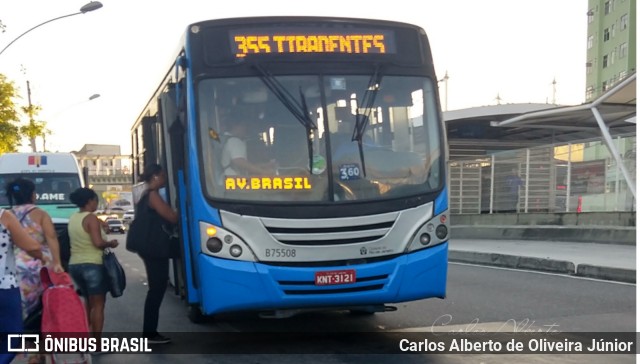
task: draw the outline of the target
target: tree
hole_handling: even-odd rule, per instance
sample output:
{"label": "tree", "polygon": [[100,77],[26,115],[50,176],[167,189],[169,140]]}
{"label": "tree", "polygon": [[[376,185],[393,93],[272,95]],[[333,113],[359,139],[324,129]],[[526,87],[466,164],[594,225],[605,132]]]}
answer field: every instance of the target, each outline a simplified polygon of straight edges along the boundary
{"label": "tree", "polygon": [[[43,121],[35,121],[34,118],[40,110],[40,106],[32,105],[30,99],[28,107],[21,107],[22,111],[29,116],[29,125],[21,127],[15,125],[20,121],[16,106],[13,100],[19,96],[15,87],[14,83],[8,80],[5,75],[0,74],[0,153],[15,152],[20,144],[23,135],[29,137],[32,150],[36,152],[35,138],[45,134],[46,130],[46,123]],[[0,19],[0,32],[4,33],[6,29],[6,25]]]}
{"label": "tree", "polygon": [[29,117],[29,122],[27,125],[20,128],[20,132],[29,139],[30,146],[32,151],[35,152],[37,151],[36,138],[40,136],[44,136],[47,131],[46,126],[46,122],[42,121],[37,121],[34,119],[41,109],[39,106],[29,103],[28,106],[21,107],[22,111]]}
{"label": "tree", "polygon": [[18,97],[17,91],[13,82],[7,80],[6,76],[0,74],[0,153],[15,152],[20,144],[22,136],[21,133],[21,128],[16,124],[20,121],[19,117],[18,110],[13,100]]}

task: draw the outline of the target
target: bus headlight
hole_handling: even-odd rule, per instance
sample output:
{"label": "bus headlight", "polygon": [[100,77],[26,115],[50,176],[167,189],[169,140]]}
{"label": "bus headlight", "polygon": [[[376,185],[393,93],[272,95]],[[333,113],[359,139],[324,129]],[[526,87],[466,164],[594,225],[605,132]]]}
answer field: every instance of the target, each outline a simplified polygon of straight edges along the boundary
{"label": "bus headlight", "polygon": [[435,233],[438,238],[442,240],[446,238],[448,234],[448,229],[446,225],[440,225],[436,228],[436,232]]}
{"label": "bus headlight", "polygon": [[414,234],[412,240],[407,247],[407,251],[409,252],[432,247],[447,241],[449,237],[447,211],[441,214],[433,217],[420,227]]}
{"label": "bus headlight", "polygon": [[242,255],[242,250],[241,246],[237,245],[232,245],[229,250],[231,255],[234,257],[238,257]]}
{"label": "bus headlight", "polygon": [[208,239],[206,243],[206,246],[208,250],[214,253],[218,253],[222,250],[222,246],[223,246],[222,242],[219,238],[215,237]]}
{"label": "bus headlight", "polygon": [[429,244],[431,240],[431,236],[427,233],[422,233],[420,236],[420,243],[423,245],[429,245]]}
{"label": "bus headlight", "polygon": [[200,222],[200,241],[202,253],[215,257],[228,259],[248,261],[257,261],[254,254],[246,243],[239,236],[224,228],[203,222]]}

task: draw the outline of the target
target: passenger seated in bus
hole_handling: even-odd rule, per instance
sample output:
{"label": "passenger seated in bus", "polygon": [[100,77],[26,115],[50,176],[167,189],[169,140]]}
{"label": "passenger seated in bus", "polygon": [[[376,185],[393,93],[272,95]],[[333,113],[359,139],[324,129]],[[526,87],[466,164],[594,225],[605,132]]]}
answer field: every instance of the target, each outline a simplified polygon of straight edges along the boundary
{"label": "passenger seated in bus", "polygon": [[[332,158],[337,163],[336,166],[340,163],[353,163],[360,164],[358,141],[353,140],[353,130],[356,122],[343,121],[338,124],[338,128],[335,133],[331,134]],[[372,149],[379,148],[371,137],[365,133],[362,138],[363,150],[365,156],[367,156],[366,152]]]}
{"label": "passenger seated in bus", "polygon": [[346,186],[359,198],[369,198],[381,194],[378,184],[371,184],[370,181],[378,181],[387,184],[396,185],[423,183],[426,179],[425,163],[416,152],[392,150],[390,146],[384,146],[377,143],[368,131],[362,136],[362,156],[366,162],[363,167],[358,144],[353,138],[353,130],[355,121],[343,120],[338,126],[336,132],[331,134],[332,156],[336,183]]}
{"label": "passenger seated in bus", "polygon": [[245,118],[237,118],[228,120],[228,131],[224,133],[221,157],[222,172],[224,176],[268,175],[275,173],[275,162],[272,161],[266,164],[258,164],[250,162],[247,156],[247,144],[246,140],[250,132],[251,124],[249,120]]}
{"label": "passenger seated in bus", "polygon": [[306,133],[304,127],[296,123],[289,126],[280,126],[275,129],[274,142],[273,141],[274,155],[277,161],[277,169],[279,175],[309,174],[309,170],[310,160]]}

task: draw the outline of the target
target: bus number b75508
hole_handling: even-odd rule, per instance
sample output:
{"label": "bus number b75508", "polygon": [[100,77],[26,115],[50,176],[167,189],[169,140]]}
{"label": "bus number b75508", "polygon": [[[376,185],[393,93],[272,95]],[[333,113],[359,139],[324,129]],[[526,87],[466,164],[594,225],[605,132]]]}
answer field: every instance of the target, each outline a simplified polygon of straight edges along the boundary
{"label": "bus number b75508", "polygon": [[279,249],[266,249],[265,252],[265,257],[272,258],[293,257],[297,256],[296,255],[296,249],[288,249],[283,248]]}

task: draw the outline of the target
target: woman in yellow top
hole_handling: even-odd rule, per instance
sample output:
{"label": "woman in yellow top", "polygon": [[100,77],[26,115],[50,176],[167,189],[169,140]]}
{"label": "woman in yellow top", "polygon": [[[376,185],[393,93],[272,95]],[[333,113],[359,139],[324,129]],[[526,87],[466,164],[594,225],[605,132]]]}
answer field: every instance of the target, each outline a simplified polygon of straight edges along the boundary
{"label": "woman in yellow top", "polygon": [[108,248],[114,248],[118,246],[117,239],[107,241],[103,231],[101,222],[94,213],[97,209],[98,203],[98,195],[90,188],[79,188],[70,194],[70,200],[80,208],[78,212],[73,214],[69,219],[68,229],[70,239],[71,253],[69,265],[69,272],[82,294],[86,298],[88,319],[91,331],[95,337],[99,337],[102,331],[104,322],[104,308],[106,296],[108,290],[106,272],[103,265],[103,249]]}

